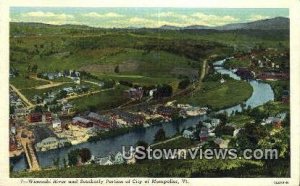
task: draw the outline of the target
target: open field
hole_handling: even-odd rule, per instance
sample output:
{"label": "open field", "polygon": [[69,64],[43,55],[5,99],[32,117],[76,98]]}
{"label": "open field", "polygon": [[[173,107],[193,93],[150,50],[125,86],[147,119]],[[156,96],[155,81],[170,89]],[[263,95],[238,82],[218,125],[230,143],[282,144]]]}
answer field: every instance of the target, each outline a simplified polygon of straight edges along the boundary
{"label": "open field", "polygon": [[202,88],[196,92],[191,96],[187,97],[183,97],[177,101],[184,103],[195,104],[193,105],[209,106],[213,108],[211,109],[220,109],[226,107],[235,105],[240,103],[244,101],[251,96],[252,92],[252,87],[247,82],[243,81],[230,80],[222,84],[217,81],[218,82],[212,81],[204,82]]}
{"label": "open field", "polygon": [[16,88],[20,89],[31,88],[42,85],[47,85],[48,83],[44,81],[41,81],[32,79],[19,76],[20,77],[15,77],[10,79],[10,83],[14,85]]}
{"label": "open field", "polygon": [[231,59],[229,60],[224,63],[224,67],[228,69],[231,68],[247,68],[251,65],[250,60],[243,60],[235,59]]}
{"label": "open field", "polygon": [[90,111],[100,110],[98,111],[114,108],[115,108],[129,100],[123,96],[124,87],[120,86],[115,89],[110,90],[108,91],[104,91],[93,95],[87,96],[73,100],[73,101],[70,102],[76,105],[76,110],[81,111],[92,110]]}

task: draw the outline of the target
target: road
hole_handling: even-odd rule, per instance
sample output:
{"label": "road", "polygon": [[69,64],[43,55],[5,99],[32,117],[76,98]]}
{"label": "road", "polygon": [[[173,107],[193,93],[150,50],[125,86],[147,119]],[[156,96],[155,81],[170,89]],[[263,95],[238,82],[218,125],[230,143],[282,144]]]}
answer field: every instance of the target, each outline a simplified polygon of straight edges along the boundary
{"label": "road", "polygon": [[167,140],[152,144],[149,146],[151,147],[166,143],[177,139],[182,138],[181,134],[180,136],[177,136],[173,138]]}
{"label": "road", "polygon": [[19,97],[23,100],[25,104],[28,104],[26,105],[30,108],[34,107],[34,104],[33,104],[19,91],[16,87],[11,84],[10,85],[11,89],[18,94]]}
{"label": "road", "polygon": [[58,83],[54,83],[38,86],[34,88],[38,90],[41,89],[46,89],[58,86],[68,83],[72,83],[70,82],[56,82]]}
{"label": "road", "polygon": [[100,90],[95,91],[83,94],[82,94],[71,96],[65,98],[63,99],[70,100],[86,96],[92,95],[98,93],[107,91],[115,89],[114,87],[112,88]]}
{"label": "road", "polygon": [[93,84],[99,86],[99,84],[95,82],[86,80],[84,80],[82,81],[88,83]]}
{"label": "road", "polygon": [[44,81],[48,83],[49,84],[37,86],[35,87],[34,88],[38,90],[41,89],[45,89],[54,87],[62,85],[68,83],[73,83],[71,82],[55,82],[48,80],[40,78],[33,76],[29,77],[31,78],[39,81]]}

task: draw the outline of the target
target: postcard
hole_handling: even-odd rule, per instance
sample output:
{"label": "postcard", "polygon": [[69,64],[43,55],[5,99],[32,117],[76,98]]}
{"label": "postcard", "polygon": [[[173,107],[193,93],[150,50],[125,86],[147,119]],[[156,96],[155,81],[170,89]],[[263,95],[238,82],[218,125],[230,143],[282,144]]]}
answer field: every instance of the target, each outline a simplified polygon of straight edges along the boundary
{"label": "postcard", "polygon": [[296,9],[300,7],[300,1],[249,2],[224,1],[186,3],[179,1],[150,2],[142,1],[123,2],[119,1],[69,1],[63,2],[23,1],[2,2],[3,16],[1,20],[2,56],[1,67],[2,98],[1,132],[1,171],[4,175],[0,183],[16,185],[38,185],[49,184],[72,185],[218,185],[290,185],[295,186],[299,184],[299,106],[300,20]]}

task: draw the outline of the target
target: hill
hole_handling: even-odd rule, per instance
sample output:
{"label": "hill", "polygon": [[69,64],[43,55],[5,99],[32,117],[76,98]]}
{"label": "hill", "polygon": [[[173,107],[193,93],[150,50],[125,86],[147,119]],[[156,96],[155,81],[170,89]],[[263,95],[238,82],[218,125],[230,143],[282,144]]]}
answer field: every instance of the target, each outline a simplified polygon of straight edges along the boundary
{"label": "hill", "polygon": [[242,29],[255,30],[253,29],[260,30],[264,30],[283,29],[289,29],[289,19],[287,18],[281,17],[277,17],[275,18],[262,20],[246,23],[241,23],[224,25],[224,26],[215,27],[215,29],[220,30],[233,30]]}

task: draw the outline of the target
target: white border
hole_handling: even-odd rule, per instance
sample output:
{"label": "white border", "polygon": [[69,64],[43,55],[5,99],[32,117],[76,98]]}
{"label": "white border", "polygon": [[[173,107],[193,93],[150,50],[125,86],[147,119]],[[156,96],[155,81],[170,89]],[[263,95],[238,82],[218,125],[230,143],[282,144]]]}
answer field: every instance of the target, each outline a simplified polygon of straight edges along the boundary
{"label": "white border", "polygon": [[0,116],[0,173],[1,177],[0,183],[6,183],[3,185],[16,185],[20,184],[20,179],[15,179],[9,178],[8,151],[8,99],[9,49],[9,30],[8,26],[9,18],[9,7],[17,6],[20,7],[46,7],[50,6],[61,7],[154,7],[203,8],[290,8],[290,21],[291,25],[290,34],[291,64],[291,124],[291,155],[292,159],[291,168],[291,178],[216,178],[192,178],[188,179],[191,185],[238,185],[250,186],[255,185],[275,185],[273,181],[289,181],[289,185],[295,186],[300,185],[299,180],[299,159],[300,155],[299,151],[300,147],[299,143],[300,129],[300,116],[299,111],[300,101],[299,97],[300,93],[299,87],[300,73],[300,16],[299,12],[300,8],[300,1],[296,0],[270,0],[266,1],[260,0],[250,0],[246,2],[245,0],[208,0],[204,1],[196,0],[192,1],[174,0],[133,0],[129,1],[115,0],[101,0],[96,1],[88,0],[67,0],[63,1],[59,0],[12,0],[0,1],[0,10],[1,14],[0,19],[0,57],[1,55],[0,68],[1,83],[0,90],[1,109]]}

